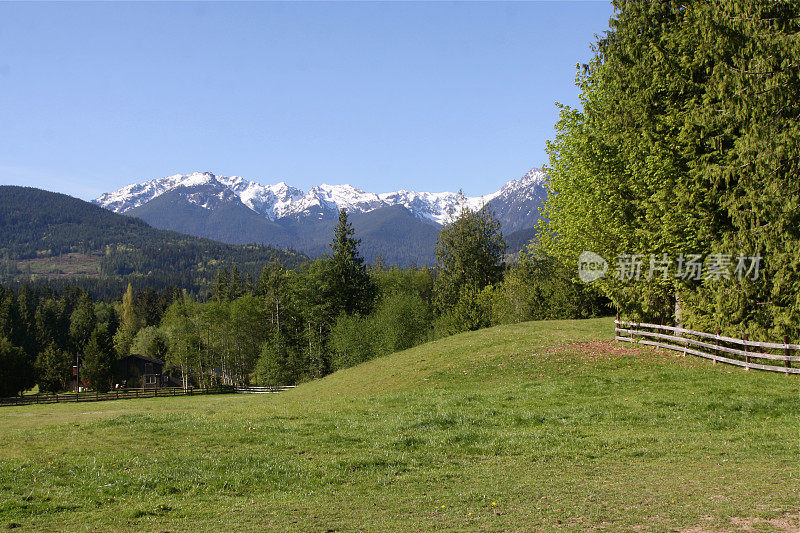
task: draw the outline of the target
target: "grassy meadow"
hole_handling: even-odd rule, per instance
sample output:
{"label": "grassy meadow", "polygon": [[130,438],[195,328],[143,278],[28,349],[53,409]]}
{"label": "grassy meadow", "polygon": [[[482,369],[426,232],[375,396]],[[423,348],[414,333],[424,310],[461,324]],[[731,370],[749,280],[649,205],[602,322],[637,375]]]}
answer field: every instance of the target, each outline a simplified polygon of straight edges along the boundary
{"label": "grassy meadow", "polygon": [[23,531],[380,531],[453,530],[486,531],[577,530],[592,528],[614,531],[673,531],[798,530],[798,474],[798,381],[795,377],[752,371],[614,342],[612,319],[512,324],[454,336],[362,364],[282,394],[187,397],[0,408],[0,526]]}

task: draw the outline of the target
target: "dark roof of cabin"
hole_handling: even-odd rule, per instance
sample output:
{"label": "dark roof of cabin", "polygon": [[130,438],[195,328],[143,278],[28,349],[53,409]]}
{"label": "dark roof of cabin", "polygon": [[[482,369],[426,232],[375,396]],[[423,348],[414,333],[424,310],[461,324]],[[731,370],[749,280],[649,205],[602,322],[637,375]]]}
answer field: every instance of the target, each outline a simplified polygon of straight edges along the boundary
{"label": "dark roof of cabin", "polygon": [[138,354],[130,354],[128,357],[140,359],[148,362],[155,363],[161,365],[165,365],[165,362],[161,360],[142,355]]}

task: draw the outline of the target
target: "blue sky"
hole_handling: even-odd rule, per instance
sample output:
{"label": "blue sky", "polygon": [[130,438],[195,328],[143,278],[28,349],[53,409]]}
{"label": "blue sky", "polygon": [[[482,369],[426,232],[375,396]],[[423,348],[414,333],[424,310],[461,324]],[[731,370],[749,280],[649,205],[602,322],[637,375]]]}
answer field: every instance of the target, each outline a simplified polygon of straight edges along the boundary
{"label": "blue sky", "polygon": [[0,183],[29,185],[89,199],[132,182],[197,170],[256,179],[265,184],[282,180],[306,190],[317,183],[346,183],[378,193],[402,188],[435,191],[463,189],[469,195],[484,194],[546,162],[545,141],[553,137],[557,102],[576,104],[575,64],[590,60],[593,37],[605,31],[613,11],[609,2],[431,3],[176,3],[0,3]]}

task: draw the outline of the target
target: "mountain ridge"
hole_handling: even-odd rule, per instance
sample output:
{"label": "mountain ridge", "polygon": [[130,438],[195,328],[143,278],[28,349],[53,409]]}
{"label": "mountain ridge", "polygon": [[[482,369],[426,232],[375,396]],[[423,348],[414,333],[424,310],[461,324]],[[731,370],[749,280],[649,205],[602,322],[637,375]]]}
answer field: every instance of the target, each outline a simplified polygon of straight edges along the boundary
{"label": "mountain ridge", "polygon": [[[272,185],[266,185],[237,176],[223,176],[208,172],[195,172],[188,174],[179,174],[128,185],[100,196],[91,202],[117,213],[124,214],[180,187],[194,188],[203,187],[214,190],[218,199],[224,199],[220,187],[225,188],[238,198],[241,203],[256,213],[272,221],[288,217],[299,218],[307,214],[311,216],[331,216],[343,208],[349,213],[366,213],[382,207],[401,205],[417,218],[443,225],[462,204],[472,209],[482,207],[505,195],[516,194],[521,190],[534,190],[540,193],[544,191],[545,173],[539,169],[533,169],[518,180],[510,180],[499,191],[476,197],[467,197],[451,192],[423,192],[403,189],[384,193],[367,192],[347,184],[338,185],[320,184],[305,192],[282,181]],[[199,194],[194,198],[187,198],[192,203],[207,209],[212,196]]]}
{"label": "mountain ridge", "polygon": [[390,264],[433,264],[435,260],[435,245],[439,230],[464,206],[473,209],[488,208],[495,212],[505,234],[514,236],[509,252],[516,253],[520,237],[531,235],[546,195],[546,176],[541,169],[533,169],[519,179],[507,181],[501,189],[483,196],[469,197],[450,192],[435,193],[401,190],[385,193],[366,192],[350,185],[319,184],[306,192],[281,181],[272,185],[265,185],[236,176],[219,176],[207,171],[175,175],[126,186],[98,197],[93,203],[117,213],[140,218],[155,228],[171,230],[232,244],[256,243],[300,250],[314,257],[325,253],[340,208],[346,210],[362,243],[362,252],[367,261],[372,262],[380,256]]}

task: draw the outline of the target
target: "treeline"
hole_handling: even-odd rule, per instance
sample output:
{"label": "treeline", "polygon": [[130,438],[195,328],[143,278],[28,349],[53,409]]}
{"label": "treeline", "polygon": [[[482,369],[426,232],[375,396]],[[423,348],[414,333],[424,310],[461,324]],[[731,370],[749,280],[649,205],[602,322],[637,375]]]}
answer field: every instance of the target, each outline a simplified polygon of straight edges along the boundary
{"label": "treeline", "polygon": [[608,32],[596,43],[596,58],[579,73],[582,109],[562,108],[557,137],[549,146],[551,166],[544,235],[550,236],[547,251],[567,263],[575,263],[582,251],[595,251],[611,263],[611,272],[596,283],[623,314],[638,320],[674,322],[699,330],[773,340],[800,339],[800,97],[800,3],[793,1],[736,0],[721,2],[614,2],[617,13]]}
{"label": "treeline", "polygon": [[503,264],[504,244],[497,220],[490,211],[465,210],[439,234],[436,269],[387,267],[380,260],[368,267],[359,253],[359,243],[344,211],[340,213],[328,254],[311,263],[289,270],[276,258],[263,266],[258,277],[248,276],[235,267],[219,269],[208,299],[201,300],[182,290],[136,291],[130,285],[121,300],[113,303],[93,302],[86,292],[72,287],[58,294],[49,289],[5,289],[0,296],[0,374],[5,377],[0,386],[0,395],[16,394],[37,384],[42,391],[55,391],[66,387],[76,355],[81,359],[81,373],[100,391],[113,384],[115,360],[132,353],[162,359],[182,374],[185,385],[248,384],[295,384],[434,338],[502,323],[539,319],[586,317],[609,313],[608,302],[572,280],[572,270],[530,247],[510,267]]}
{"label": "treeline", "polygon": [[[120,324],[121,304],[114,304],[93,300],[86,291],[77,287],[70,287],[58,292],[48,287],[31,287],[26,285],[16,290],[0,286],[0,396],[14,395],[38,384],[41,391],[56,392],[67,388],[78,355],[86,377],[103,388],[108,384],[116,357],[114,342]],[[180,292],[175,290],[157,291],[146,289],[133,295],[130,290],[126,302],[131,314],[135,314],[144,326],[158,326],[166,309]]]}

